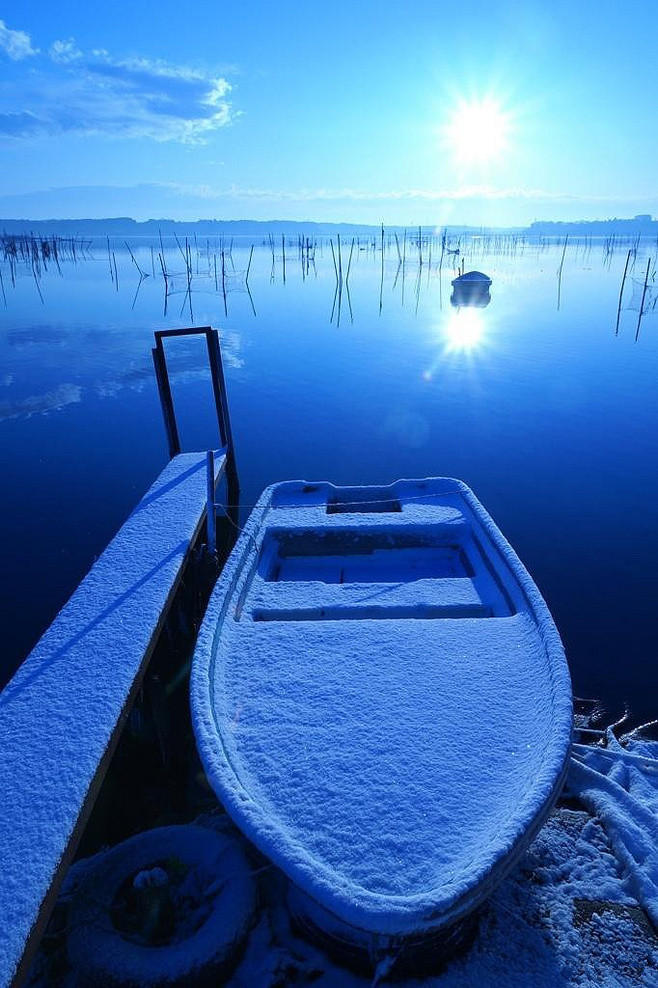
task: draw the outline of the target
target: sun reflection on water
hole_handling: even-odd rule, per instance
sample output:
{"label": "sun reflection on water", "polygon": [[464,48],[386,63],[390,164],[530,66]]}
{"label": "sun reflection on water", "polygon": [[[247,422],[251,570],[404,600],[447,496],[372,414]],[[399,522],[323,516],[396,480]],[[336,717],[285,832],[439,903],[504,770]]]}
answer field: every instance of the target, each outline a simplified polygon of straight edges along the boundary
{"label": "sun reflection on water", "polygon": [[474,356],[484,351],[490,342],[488,330],[490,321],[480,308],[465,306],[455,309],[437,327],[436,331],[442,346],[431,366],[423,372],[422,377],[427,382],[431,382],[442,364],[449,358],[451,363],[455,361],[464,362],[472,367]]}
{"label": "sun reflection on water", "polygon": [[444,339],[446,352],[471,352],[481,346],[485,337],[485,322],[482,310],[472,307],[459,308],[452,312],[442,328],[442,335]]}

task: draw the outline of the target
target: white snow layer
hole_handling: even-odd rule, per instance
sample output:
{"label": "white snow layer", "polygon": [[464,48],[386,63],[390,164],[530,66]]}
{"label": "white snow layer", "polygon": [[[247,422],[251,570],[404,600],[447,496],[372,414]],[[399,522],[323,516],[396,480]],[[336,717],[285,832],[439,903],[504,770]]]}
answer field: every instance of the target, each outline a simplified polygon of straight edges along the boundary
{"label": "white snow layer", "polygon": [[[568,672],[559,638],[544,602],[519,560],[466,486],[452,479],[392,484],[384,496],[401,507],[380,514],[345,510],[345,500],[364,498],[364,491],[338,492],[330,485],[283,484],[265,492],[214,591],[198,642],[192,673],[193,719],[200,755],[222,803],[247,836],[304,891],[347,923],[380,933],[405,934],[450,921],[489,893],[542,820],[560,785],[570,742],[571,698]],[[403,554],[402,571],[368,583],[367,568],[387,572],[386,540],[419,538],[433,546],[454,547],[452,559],[433,555],[420,545]],[[376,540],[380,557],[365,563],[349,553],[349,538]],[[466,602],[479,606],[482,617],[449,616]],[[314,556],[309,565],[302,550],[287,551],[301,539],[312,540]],[[449,575],[438,579],[425,578],[427,567]],[[340,495],[340,512],[326,509]]]}
{"label": "white snow layer", "polygon": [[192,540],[202,520],[206,495],[206,454],[181,454],[172,460],[134,510],[0,696],[0,982],[1,986],[10,982],[42,902],[57,871],[98,768],[122,714]]}
{"label": "white snow layer", "polygon": [[[638,902],[646,887],[644,878],[638,882],[637,861],[630,870],[628,859],[613,835],[613,826],[623,829],[628,813],[626,798],[617,791],[611,796],[604,778],[624,775],[622,790],[632,789],[637,809],[648,812],[655,823],[658,795],[658,742],[631,741],[625,749],[612,739],[606,750],[575,745],[567,782],[568,793],[581,792],[582,761],[602,765],[597,784],[590,779],[585,799],[589,802],[595,792],[605,793],[608,802],[603,817],[561,807],[552,814],[513,872],[500,884],[482,910],[474,945],[435,976],[401,981],[383,978],[381,983],[436,988],[658,988],[658,932],[652,929]],[[288,984],[312,984],[318,988],[367,988],[380,983],[354,974],[330,962],[322,952],[292,934],[281,896],[270,889],[268,898],[275,901],[252,936],[245,958],[230,982],[230,988],[279,988]],[[389,973],[395,975],[395,957]],[[631,767],[632,782],[626,774]]]}
{"label": "white snow layer", "polygon": [[281,988],[291,984],[312,985],[316,988],[372,988],[390,984],[405,988],[551,988],[658,988],[658,939],[628,889],[623,870],[599,821],[584,812],[558,808],[551,816],[511,874],[497,888],[480,913],[477,935],[471,947],[429,977],[396,980],[394,954],[387,978],[361,977],[329,960],[323,952],[292,933],[287,915],[279,900],[268,911],[252,935],[243,963],[229,982],[230,988]]}
{"label": "white snow layer", "polygon": [[614,851],[627,873],[630,889],[647,912],[658,931],[658,763],[655,746],[639,741],[630,752],[619,744],[612,731],[608,731],[606,748],[574,745],[569,780],[570,789],[592,813],[600,818],[610,839]]}
{"label": "white snow layer", "polygon": [[[447,963],[435,976],[394,982],[396,955],[388,961],[391,977],[377,981],[337,966],[319,948],[293,934],[286,907],[286,882],[276,869],[262,869],[256,874],[260,883],[261,918],[250,936],[243,960],[226,984],[231,988],[283,988],[290,984],[313,985],[317,988],[370,988],[377,983],[428,988],[658,988],[658,938],[636,900],[635,882],[624,860],[618,859],[604,822],[586,812],[559,807],[555,810],[510,875],[501,883],[481,910],[477,932],[471,947]],[[603,777],[623,770],[630,754],[637,786],[633,783],[638,804],[648,811],[655,807],[658,743],[632,742],[626,751],[602,756],[613,764]],[[41,953],[33,974],[32,988],[84,988],[54,957],[51,949]],[[79,862],[71,871],[66,886],[84,879],[92,862]],[[578,788],[580,770],[573,759],[567,788]],[[221,817],[203,817],[197,822],[218,827]],[[599,759],[599,749],[588,749],[584,756]]]}

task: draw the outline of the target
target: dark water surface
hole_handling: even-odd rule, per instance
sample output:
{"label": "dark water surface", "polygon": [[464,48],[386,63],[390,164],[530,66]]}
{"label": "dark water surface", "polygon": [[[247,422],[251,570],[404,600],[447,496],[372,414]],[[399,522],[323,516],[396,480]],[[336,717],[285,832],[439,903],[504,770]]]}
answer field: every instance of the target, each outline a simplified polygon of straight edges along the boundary
{"label": "dark water surface", "polygon": [[[216,326],[221,332],[245,517],[266,484],[291,477],[354,484],[436,475],[460,477],[472,487],[517,550],[547,599],[565,643],[577,694],[602,697],[616,712],[626,699],[639,719],[657,714],[655,665],[658,641],[658,517],[658,313],[650,289],[637,343],[638,285],[628,280],[618,336],[614,332],[625,249],[607,258],[602,245],[568,246],[558,311],[556,272],[563,248],[466,255],[466,268],[480,268],[494,280],[487,308],[454,308],[450,302],[451,265],[418,267],[417,255],[399,272],[395,245],[387,252],[383,279],[379,252],[354,249],[348,293],[334,303],[335,275],[329,244],[316,251],[316,264],[304,273],[295,246],[288,247],[285,285],[279,246],[273,269],[269,246],[256,247],[250,274],[251,299],[243,287],[249,249],[233,246],[233,264],[226,260],[227,311],[214,279],[214,259],[205,255],[205,243],[193,252],[193,323]],[[4,508],[0,516],[4,580],[0,601],[3,636],[0,683],[9,678],[168,458],[150,355],[154,329],[191,324],[183,261],[177,247],[167,248],[167,268],[178,273],[164,317],[162,276],[142,281],[129,255],[116,244],[119,290],[110,278],[105,244],[98,242],[88,259],[49,270],[41,280],[42,304],[29,268],[12,287],[5,267],[6,308],[0,299],[0,435]],[[204,342],[172,340],[167,348],[184,449],[204,449],[216,443]],[[150,245],[132,245],[141,268],[151,273]],[[640,250],[632,278],[643,277],[651,243]]]}

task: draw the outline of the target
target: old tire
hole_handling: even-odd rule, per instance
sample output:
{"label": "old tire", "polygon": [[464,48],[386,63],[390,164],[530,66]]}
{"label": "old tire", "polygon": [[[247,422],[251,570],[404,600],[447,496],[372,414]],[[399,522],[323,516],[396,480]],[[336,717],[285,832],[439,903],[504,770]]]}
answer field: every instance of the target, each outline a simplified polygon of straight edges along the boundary
{"label": "old tire", "polygon": [[[256,911],[256,885],[243,850],[235,837],[199,826],[187,825],[154,829],[133,837],[98,857],[98,863],[88,869],[71,902],[69,915],[67,945],[70,963],[84,983],[122,988],[130,986],[156,986],[203,985],[228,975],[239,958]],[[177,858],[190,868],[199,867],[217,877],[217,890],[209,893],[210,911],[199,927],[183,940],[159,946],[148,945],[127,937],[113,925],[111,910],[118,892],[132,876],[170,858]]]}

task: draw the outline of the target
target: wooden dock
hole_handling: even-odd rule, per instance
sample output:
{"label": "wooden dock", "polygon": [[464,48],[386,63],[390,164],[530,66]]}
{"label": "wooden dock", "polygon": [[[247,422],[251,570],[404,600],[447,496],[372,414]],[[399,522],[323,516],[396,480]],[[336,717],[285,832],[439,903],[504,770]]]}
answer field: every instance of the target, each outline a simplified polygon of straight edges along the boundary
{"label": "wooden dock", "polygon": [[[139,503],[0,696],[0,986],[23,981],[92,807],[170,607],[186,563],[205,522],[207,497],[206,452],[176,454]],[[227,468],[226,449],[215,452],[215,486]]]}

